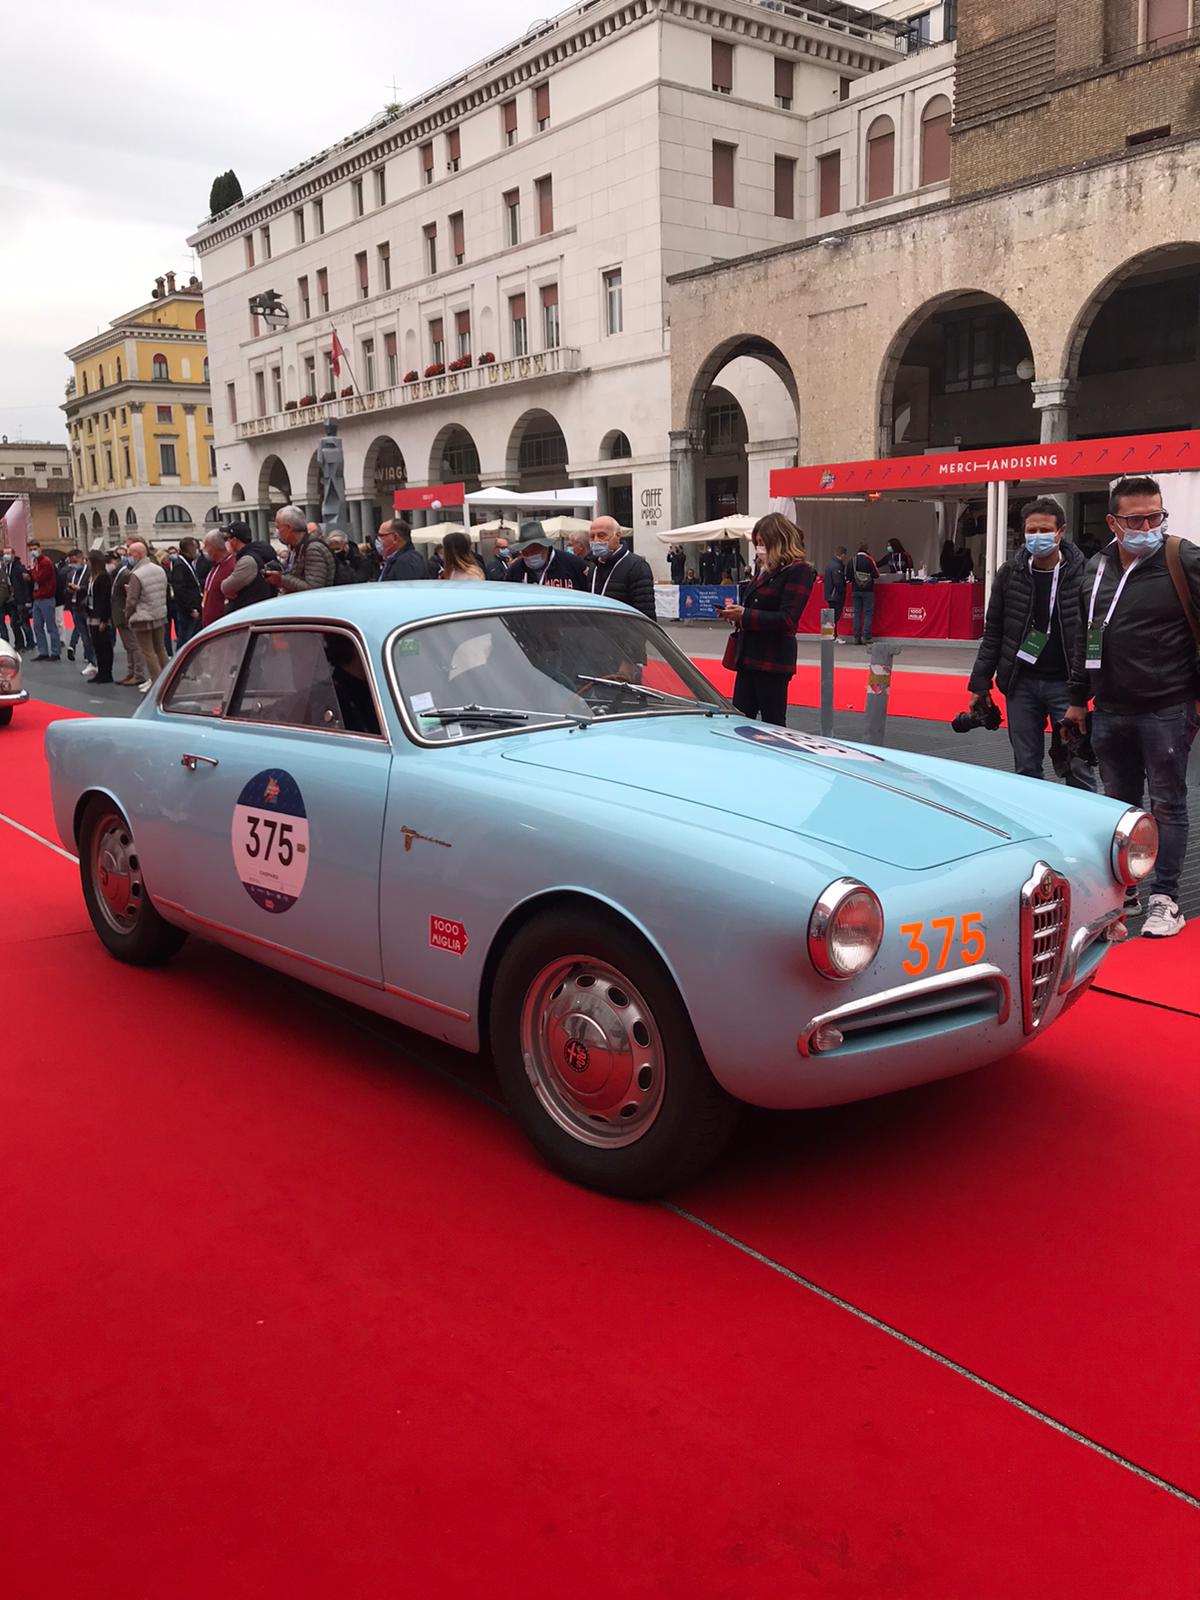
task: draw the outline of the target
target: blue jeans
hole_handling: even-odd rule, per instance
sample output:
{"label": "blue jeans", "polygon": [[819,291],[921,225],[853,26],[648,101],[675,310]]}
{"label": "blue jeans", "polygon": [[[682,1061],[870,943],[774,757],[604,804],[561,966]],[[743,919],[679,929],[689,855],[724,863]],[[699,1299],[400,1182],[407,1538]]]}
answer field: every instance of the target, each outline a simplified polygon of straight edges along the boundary
{"label": "blue jeans", "polygon": [[873,589],[867,591],[855,589],[852,596],[853,634],[855,640],[870,640],[872,636],[873,615],[875,600],[875,593]]}
{"label": "blue jeans", "polygon": [[84,614],[81,610],[72,612],[72,630],[68,643],[68,649],[75,649],[78,644],[82,644],[85,661],[95,665],[95,652],[90,627]]}
{"label": "blue jeans", "polygon": [[61,653],[61,643],[56,620],[56,602],[53,598],[33,600],[33,623],[36,649],[38,654],[59,657]]}
{"label": "blue jeans", "polygon": [[1127,714],[1094,711],[1092,738],[1107,796],[1141,807],[1145,788],[1149,790],[1151,812],[1159,826],[1160,848],[1150,894],[1162,894],[1176,900],[1188,839],[1187,770],[1190,748],[1200,725],[1192,701],[1161,710]]}
{"label": "blue jeans", "polygon": [[187,613],[177,613],[175,617],[175,645],[176,649],[180,648],[194,637],[201,627],[201,621],[199,617],[193,618]]}
{"label": "blue jeans", "polygon": [[[1039,676],[1031,672],[1019,670],[1006,698],[1008,732],[1013,751],[1014,769],[1018,775],[1041,779],[1044,775],[1047,720],[1052,726],[1062,721],[1070,701],[1065,680]],[[1069,786],[1095,793],[1096,779],[1093,771],[1083,760],[1072,758],[1066,782]]]}

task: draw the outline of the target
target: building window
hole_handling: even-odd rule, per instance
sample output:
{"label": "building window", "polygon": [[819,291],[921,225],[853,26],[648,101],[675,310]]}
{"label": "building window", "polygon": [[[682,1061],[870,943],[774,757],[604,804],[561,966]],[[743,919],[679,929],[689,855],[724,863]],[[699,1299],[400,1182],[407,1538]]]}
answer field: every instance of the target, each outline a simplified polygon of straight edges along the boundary
{"label": "building window", "polygon": [[112,485],[114,482],[114,472],[112,451],[110,447],[105,447],[106,480],[107,484]]}
{"label": "building window", "polygon": [[435,275],[438,269],[437,262],[437,232],[436,223],[431,223],[424,226],[423,233],[425,248],[425,262],[426,270],[429,275]]}
{"label": "building window", "polygon": [[905,24],[906,32],[906,49],[911,54],[930,45],[931,39],[931,12],[927,11],[907,19]]}
{"label": "building window", "polygon": [[167,358],[161,354],[156,354],[152,360],[152,381],[168,381],[169,375]]}
{"label": "building window", "polygon": [[713,405],[707,412],[705,420],[705,449],[707,454],[718,454],[727,453],[739,447],[743,422],[740,406],[735,402]]}
{"label": "building window", "polygon": [[272,255],[271,244],[271,234],[269,224],[260,228],[260,237],[262,248],[262,256],[264,261],[269,261]]}
{"label": "building window", "polygon": [[85,396],[89,393],[88,382],[88,376],[85,370],[82,374],[82,392]]}
{"label": "building window", "polygon": [[377,208],[385,206],[387,201],[386,182],[386,169],[381,167],[374,170],[373,176],[375,195],[375,204]]}
{"label": "building window", "polygon": [[208,446],[208,458],[210,479],[215,478],[217,469],[215,447],[210,443]]}
{"label": "building window", "polygon": [[714,39],[711,43],[711,86],[713,91],[727,95],[732,93],[733,85],[733,45],[727,42]]}
{"label": "building window", "polygon": [[420,145],[419,150],[423,185],[430,185],[434,180],[434,161],[433,142],[429,141]]}
{"label": "building window", "polygon": [[305,216],[303,206],[293,211],[294,233],[294,241],[297,246],[305,244],[306,239]]}
{"label": "building window", "polygon": [[160,509],[155,518],[156,524],[191,524],[192,518],[189,512],[183,507],[176,505],[168,505]]}
{"label": "building window", "polygon": [[1029,354],[1029,347],[1018,322],[1007,312],[948,317],[943,322],[943,352],[942,391],[948,394],[1018,385],[1017,367]]}
{"label": "building window", "polygon": [[353,217],[358,218],[363,217],[365,208],[364,201],[364,188],[363,181],[361,177],[352,180],[351,185],[352,205]]}
{"label": "building window", "polygon": [[844,102],[849,100],[852,80],[846,76],[839,77],[839,101]]}
{"label": "building window", "polygon": [[173,442],[160,442],[158,447],[159,453],[159,467],[161,476],[177,476],[176,448]]}
{"label": "building window", "polygon": [[457,348],[457,355],[459,359],[470,358],[472,352],[471,341],[471,322],[469,310],[460,310],[455,313],[455,324]]}
{"label": "building window", "polygon": [[921,115],[919,183],[922,185],[949,180],[951,148],[950,141],[951,108],[948,99],[939,96],[931,100],[924,108]]}
{"label": "building window", "polygon": [[558,284],[543,285],[540,291],[542,313],[543,347],[548,350],[558,348],[560,341]]}
{"label": "building window", "polygon": [[445,360],[444,323],[441,317],[432,319],[429,325],[430,333],[431,359],[434,364],[443,365]]}
{"label": "building window", "polygon": [[362,341],[362,356],[364,379],[365,392],[373,392],[376,388],[375,357],[375,347],[373,338],[369,338]]}
{"label": "building window", "polygon": [[549,175],[535,180],[535,188],[538,216],[538,233],[544,235],[553,232],[554,228],[552,179]]}
{"label": "building window", "polygon": [[96,487],[98,482],[97,475],[96,454],[94,449],[89,449],[88,453],[90,486]]}
{"label": "building window", "polygon": [[714,141],[712,147],[713,191],[713,203],[718,206],[733,207],[735,203],[734,196],[734,176],[736,147],[730,144]]}
{"label": "building window", "polygon": [[550,127],[550,84],[546,82],[534,87],[534,114],[536,126],[539,131],[544,131]]}
{"label": "building window", "polygon": [[115,380],[118,385],[122,382],[122,366],[120,358],[118,357],[115,363]]}
{"label": "building window", "polygon": [[789,59],[776,57],[774,61],[774,86],[775,104],[779,109],[792,110],[794,91],[794,63]]}
{"label": "building window", "polygon": [[398,366],[397,337],[394,331],[384,334],[384,350],[386,369],[386,381],[389,386],[394,386],[398,381]]}
{"label": "building window", "polygon": [[528,336],[526,302],[526,297],[523,293],[509,297],[509,307],[512,344],[512,353],[515,358],[528,355]]}
{"label": "building window", "polygon": [[508,246],[517,246],[521,239],[520,216],[520,195],[518,189],[507,191],[503,196],[503,202],[505,213],[505,241]]}
{"label": "building window", "polygon": [[126,444],[123,448],[123,456],[124,476],[126,483],[132,483],[133,479],[133,474],[131,462],[130,447]]}
{"label": "building window", "polygon": [[451,172],[459,172],[461,163],[461,138],[459,129],[455,128],[449,131],[446,137],[447,170]]}
{"label": "building window", "polygon": [[[209,426],[212,426],[214,421],[213,407],[210,405],[205,408],[206,412],[206,421]],[[124,419],[122,415],[122,422]]]}
{"label": "building window", "polygon": [[158,405],[156,408],[156,419],[159,424],[171,424],[173,420],[173,408],[169,405]]}
{"label": "building window", "polygon": [[882,116],[875,119],[868,130],[866,150],[867,154],[866,201],[874,201],[889,197],[895,192],[895,140],[894,125],[890,117]]}
{"label": "building window", "polygon": [[236,397],[236,385],[230,381],[226,386],[227,411],[229,423],[234,426],[238,421]]}
{"label": "building window", "polygon": [[518,454],[518,465],[521,470],[535,470],[565,466],[567,462],[566,444],[562,433],[558,430],[551,432],[526,433],[520,443]]}
{"label": "building window", "polygon": [[210,380],[209,359],[206,355],[203,360],[202,371],[202,382],[207,385]]}
{"label": "building window", "polygon": [[284,401],[282,377],[282,371],[280,367],[272,367],[271,372],[271,378],[273,409],[275,413],[282,413],[284,406]]}
{"label": "building window", "polygon": [[451,238],[451,250],[455,264],[462,265],[465,259],[465,246],[464,219],[462,211],[452,215],[449,219]]}
{"label": "building window", "polygon": [[311,313],[309,282],[309,276],[305,275],[298,278],[297,282],[298,298],[302,320],[309,320]]}
{"label": "building window", "polygon": [[316,398],[316,361],[315,356],[309,355],[304,358],[304,369],[305,381],[303,398]]}
{"label": "building window", "polygon": [[774,159],[774,213],[777,218],[793,219],[795,215],[796,161],[792,158],[776,155]]}
{"label": "building window", "polygon": [[500,108],[501,115],[503,140],[506,147],[514,146],[517,142],[518,134],[517,103],[514,98],[503,103]]}
{"label": "building window", "polygon": [[369,282],[368,259],[367,253],[363,251],[356,254],[355,258],[358,289],[359,298],[364,300],[369,298]]}
{"label": "building window", "polygon": [[610,336],[621,333],[623,329],[623,295],[622,270],[618,268],[605,271],[602,276],[604,300],[605,333]]}
{"label": "building window", "polygon": [[390,261],[390,243],[386,242],[379,245],[377,252],[379,283],[381,292],[391,291],[392,284]]}
{"label": "building window", "polygon": [[327,269],[323,268],[317,270],[317,288],[318,304],[320,312],[328,312],[330,308],[330,301]]}
{"label": "building window", "polygon": [[253,235],[249,233],[244,236],[245,266],[251,269],[255,264],[255,255]]}
{"label": "building window", "polygon": [[265,375],[261,370],[254,373],[254,381],[256,408],[256,415],[261,417],[267,414],[265,379]]}
{"label": "building window", "polygon": [[841,158],[840,151],[834,150],[818,158],[817,164],[818,176],[818,216],[823,217],[837,214],[841,209],[841,174],[840,170]]}
{"label": "building window", "polygon": [[325,231],[324,199],[318,198],[312,202],[313,236],[323,235]]}
{"label": "building window", "polygon": [[332,348],[322,352],[323,360],[324,386],[323,392],[327,395],[332,395],[335,391],[336,378],[334,373]]}
{"label": "building window", "polygon": [[1145,46],[1152,46],[1182,41],[1189,32],[1191,0],[1145,0]]}

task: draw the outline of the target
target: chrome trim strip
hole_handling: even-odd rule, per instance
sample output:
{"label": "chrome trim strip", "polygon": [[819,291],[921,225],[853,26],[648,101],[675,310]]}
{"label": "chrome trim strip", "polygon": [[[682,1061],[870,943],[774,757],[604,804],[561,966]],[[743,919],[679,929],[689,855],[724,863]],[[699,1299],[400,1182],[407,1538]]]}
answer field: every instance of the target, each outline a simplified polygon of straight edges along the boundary
{"label": "chrome trim strip", "polygon": [[811,1038],[820,1027],[868,1014],[887,1006],[978,983],[990,983],[999,990],[998,1021],[1001,1025],[1008,1021],[1011,1011],[1011,987],[1008,979],[1001,969],[990,963],[983,963],[902,985],[853,1001],[812,1018],[802,1031],[797,1043],[800,1054],[807,1057],[815,1053],[810,1050]]}
{"label": "chrome trim strip", "polygon": [[1079,963],[1085,951],[1110,927],[1122,920],[1125,914],[1123,908],[1116,908],[1094,919],[1091,923],[1081,926],[1071,938],[1064,962],[1057,992],[1061,995],[1066,993],[1074,986]]}
{"label": "chrome trim strip", "polygon": [[22,690],[14,693],[0,691],[0,705],[20,705],[28,702],[30,696],[28,691]]}
{"label": "chrome trim strip", "polygon": [[[1110,846],[1110,865],[1115,880],[1124,887],[1136,887],[1146,879],[1133,879],[1128,870],[1128,850],[1132,832],[1143,817],[1149,817],[1154,824],[1157,835],[1157,823],[1151,814],[1139,807],[1131,807],[1118,819]],[[1144,877],[1150,877],[1149,871]]]}

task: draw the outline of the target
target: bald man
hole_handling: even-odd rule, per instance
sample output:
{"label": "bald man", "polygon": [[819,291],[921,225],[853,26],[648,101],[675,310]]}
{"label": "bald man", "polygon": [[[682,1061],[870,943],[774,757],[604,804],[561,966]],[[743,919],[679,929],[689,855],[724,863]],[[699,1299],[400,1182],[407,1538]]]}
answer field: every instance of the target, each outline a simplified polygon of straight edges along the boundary
{"label": "bald man", "polygon": [[652,621],[655,617],[654,579],[648,562],[636,554],[622,542],[620,527],[612,517],[603,516],[592,522],[589,532],[589,546],[593,564],[590,576],[590,591],[628,603]]}

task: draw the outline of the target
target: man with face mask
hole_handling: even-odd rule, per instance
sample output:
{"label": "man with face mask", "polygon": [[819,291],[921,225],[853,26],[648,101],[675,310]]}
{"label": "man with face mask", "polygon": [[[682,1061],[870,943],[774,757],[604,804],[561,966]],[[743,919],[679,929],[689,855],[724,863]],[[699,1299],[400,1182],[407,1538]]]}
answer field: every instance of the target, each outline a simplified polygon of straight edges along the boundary
{"label": "man with face mask", "polygon": [[591,558],[590,591],[628,603],[652,621],[655,617],[654,579],[648,562],[623,544],[618,523],[611,516],[603,516],[592,522],[589,535]]}
{"label": "man with face mask", "polygon": [[1188,840],[1187,763],[1200,718],[1200,545],[1167,537],[1167,515],[1158,483],[1147,476],[1119,479],[1111,488],[1107,524],[1114,540],[1088,562],[1082,586],[1080,638],[1071,661],[1071,704],[1066,717],[1081,728],[1086,725],[1088,699],[1094,697],[1092,738],[1106,794],[1139,807],[1148,788],[1150,808],[1159,826],[1160,846],[1142,935],[1155,939],[1180,933],[1185,921],[1178,904],[1178,888]]}
{"label": "man with face mask", "polygon": [[[1063,541],[1065,517],[1059,504],[1050,498],[1039,498],[1022,507],[1023,548],[1001,566],[994,581],[979,648],[968,686],[973,710],[981,708],[990,696],[993,678],[1006,699],[1007,722],[1016,773],[1035,778],[1043,778],[1047,722],[1052,728],[1063,721],[1070,699],[1068,683],[1071,654],[1080,640],[1080,591],[1085,561],[1074,544]],[[1092,769],[1078,757],[1072,757],[1066,780],[1070,786],[1095,791]]]}
{"label": "man with face mask", "polygon": [[506,574],[506,581],[569,589],[584,590],[587,586],[584,565],[571,553],[555,549],[543,532],[540,521],[532,520],[521,524],[522,543],[509,548],[514,557]]}

